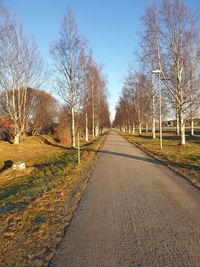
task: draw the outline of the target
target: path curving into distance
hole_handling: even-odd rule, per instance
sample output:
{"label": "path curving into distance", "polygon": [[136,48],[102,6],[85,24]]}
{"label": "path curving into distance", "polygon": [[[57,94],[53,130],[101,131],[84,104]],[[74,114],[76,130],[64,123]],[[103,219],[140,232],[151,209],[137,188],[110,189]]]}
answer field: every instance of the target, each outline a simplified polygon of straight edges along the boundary
{"label": "path curving into distance", "polygon": [[200,191],[192,186],[186,180],[148,156],[139,149],[114,132],[110,132],[106,139],[90,181],[77,210],[50,266],[55,267],[130,267],[138,266],[157,267],[165,266],[180,267],[200,266]]}

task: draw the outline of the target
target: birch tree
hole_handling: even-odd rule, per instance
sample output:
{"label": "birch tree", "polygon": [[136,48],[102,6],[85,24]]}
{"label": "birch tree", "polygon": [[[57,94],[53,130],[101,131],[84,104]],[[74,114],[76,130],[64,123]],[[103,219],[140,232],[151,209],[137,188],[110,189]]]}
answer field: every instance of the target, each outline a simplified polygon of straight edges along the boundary
{"label": "birch tree", "polygon": [[158,14],[157,7],[154,5],[147,8],[145,14],[142,18],[143,29],[142,33],[139,34],[140,40],[141,54],[139,54],[139,58],[140,62],[143,62],[144,66],[144,71],[146,71],[146,76],[150,77],[151,83],[151,99],[152,103],[151,107],[152,131],[152,136],[154,140],[156,137],[156,96],[154,78],[153,72],[157,67],[158,59],[157,61],[156,48],[156,37],[155,39],[156,33],[156,29],[158,22],[157,23],[158,18]]}
{"label": "birch tree", "polygon": [[[160,36],[160,46],[162,47],[163,59],[167,59],[161,63],[163,80],[167,89],[168,89],[174,98],[178,115],[180,132],[181,140],[181,145],[185,145],[185,116],[187,108],[189,108],[187,95],[190,94],[191,76],[191,72],[188,68],[187,59],[188,48],[190,47],[191,42],[195,41],[196,36],[195,35],[199,36],[198,27],[199,18],[195,14],[190,12],[189,8],[184,5],[183,1],[179,0],[174,1],[168,0],[164,0],[162,6],[161,12],[162,22],[161,33],[162,31],[162,36]],[[190,38],[187,33],[196,33],[190,35]],[[195,68],[194,64],[191,65]],[[192,52],[190,49],[190,53]]]}
{"label": "birch tree", "polygon": [[198,33],[197,35],[195,31],[191,32],[188,32],[186,37],[188,42],[186,60],[186,64],[188,72],[188,97],[187,95],[189,109],[190,131],[191,136],[195,135],[194,134],[194,118],[197,113],[199,109],[200,95],[200,88],[199,90],[200,82],[200,40],[198,37]]}
{"label": "birch tree", "polygon": [[[87,143],[89,140],[89,117],[91,105],[91,94],[92,90],[91,87],[93,86],[92,83],[92,72],[91,74],[92,69],[93,61],[92,53],[91,50],[87,58],[85,55],[85,64],[83,80],[83,84],[84,88],[83,93],[83,108],[85,124],[85,139]],[[93,104],[92,106],[92,110],[94,110]],[[93,117],[94,119],[94,116]]]}
{"label": "birch tree", "polygon": [[[199,29],[198,24],[200,18],[185,5],[182,0],[163,0],[160,5],[157,19],[152,20],[152,11],[150,13],[146,11],[146,15],[147,21],[151,21],[155,25],[150,29],[148,28],[149,34],[153,34],[155,42],[154,46],[155,46],[157,58],[155,61],[157,65],[157,69],[160,69],[162,81],[162,89],[167,90],[170,95],[169,99],[173,100],[170,106],[174,107],[178,124],[177,133],[180,128],[180,144],[185,145],[185,122],[187,110],[191,107],[188,100],[188,95],[190,95],[191,79],[191,69],[188,63],[188,59],[191,55],[191,43],[196,43],[196,40],[199,39]],[[193,61],[192,65],[195,69],[194,74],[199,68],[199,57],[197,57],[198,61],[198,65]],[[196,97],[190,101],[193,103]],[[154,5],[151,10],[155,10]],[[190,56],[188,58],[188,52]]]}
{"label": "birch tree", "polygon": [[66,104],[70,112],[70,116],[71,118],[70,122],[71,136],[71,147],[75,147],[75,114],[77,106],[80,100],[81,90],[81,82],[83,78],[82,60],[83,46],[83,42],[82,42],[72,13],[70,9],[68,9],[63,19],[58,38],[51,48],[51,53],[54,59],[57,72],[57,81],[56,90],[58,94]]}
{"label": "birch tree", "polygon": [[103,94],[103,91],[105,87],[105,82],[101,73],[101,67],[91,58],[88,65],[87,70],[87,76],[88,96],[88,102],[89,102],[91,106],[92,132],[92,137],[94,138],[99,135],[99,110],[100,100]]}
{"label": "birch tree", "polygon": [[118,105],[116,109],[116,114],[114,124],[114,126],[118,127],[124,131],[128,131],[130,133],[130,126],[132,123],[132,128],[133,134],[135,131],[135,126],[137,123],[139,134],[140,136],[142,133],[142,127],[148,120],[151,108],[150,107],[150,84],[146,76],[139,72],[137,73],[128,73],[127,77],[126,77],[124,86],[122,89],[122,93]]}
{"label": "birch tree", "polygon": [[6,9],[1,9],[0,34],[0,88],[5,114],[13,123],[14,127],[13,137],[14,135],[14,144],[19,144],[21,135],[26,132],[26,123],[27,91],[27,87],[35,87],[39,88],[44,77],[43,64],[35,43],[32,39],[28,39],[24,36],[22,26],[16,19],[12,17]]}
{"label": "birch tree", "polygon": [[138,73],[135,76],[135,80],[133,92],[133,102],[135,107],[135,111],[137,115],[139,131],[140,136],[142,133],[142,126],[145,121],[146,123],[149,114],[150,108],[150,94],[149,89],[150,87],[147,79],[144,74]]}

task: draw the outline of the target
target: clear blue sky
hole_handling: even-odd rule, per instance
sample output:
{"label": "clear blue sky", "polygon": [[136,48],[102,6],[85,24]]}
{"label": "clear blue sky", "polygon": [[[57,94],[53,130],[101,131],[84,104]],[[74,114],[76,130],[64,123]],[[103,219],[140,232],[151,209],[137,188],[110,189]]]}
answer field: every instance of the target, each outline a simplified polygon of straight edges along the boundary
{"label": "clear blue sky", "polygon": [[[42,55],[44,59],[49,65],[53,64],[49,54],[49,45],[56,39],[62,19],[68,5],[72,8],[80,32],[88,41],[94,53],[94,57],[98,63],[104,64],[106,73],[109,81],[108,87],[110,94],[110,109],[113,118],[116,103],[122,86],[122,80],[126,72],[129,63],[134,61],[134,53],[137,49],[137,37],[136,33],[140,30],[140,17],[144,12],[145,6],[152,2],[149,0],[87,0],[2,0],[3,3],[10,8],[12,12],[18,16],[22,21],[26,33],[34,35]],[[191,6],[200,8],[200,0],[187,0],[186,2]],[[154,2],[159,2],[159,0],[155,0]]]}

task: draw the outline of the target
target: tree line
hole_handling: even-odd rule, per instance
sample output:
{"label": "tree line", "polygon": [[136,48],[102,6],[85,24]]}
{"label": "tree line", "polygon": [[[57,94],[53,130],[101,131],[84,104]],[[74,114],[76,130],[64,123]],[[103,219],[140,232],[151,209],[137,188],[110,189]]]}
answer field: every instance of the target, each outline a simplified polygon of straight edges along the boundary
{"label": "tree line", "polygon": [[200,43],[199,12],[190,8],[181,0],[163,0],[158,4],[153,4],[147,7],[141,19],[142,25],[142,31],[138,34],[139,40],[139,48],[137,52],[138,64],[137,70],[130,68],[124,81],[124,85],[122,91],[116,110],[116,114],[114,124],[116,127],[123,128],[133,132],[136,125],[139,129],[141,135],[141,127],[151,125],[152,137],[156,138],[156,123],[158,120],[158,106],[159,82],[160,82],[162,97],[162,113],[165,118],[173,117],[176,121],[176,132],[180,137],[180,144],[185,145],[185,123],[189,118],[191,131],[192,136],[194,133],[194,118],[199,115],[200,81]]}
{"label": "tree line", "polygon": [[102,66],[95,62],[91,49],[88,48],[87,42],[83,39],[79,33],[72,11],[68,8],[66,13],[63,19],[57,39],[50,47],[50,53],[54,61],[55,65],[53,69],[55,84],[53,88],[55,94],[61,97],[59,101],[52,95],[44,90],[51,73],[47,70],[39,52],[34,38],[28,38],[24,33],[23,28],[19,20],[12,15],[7,8],[0,6],[0,114],[0,120],[1,126],[10,124],[7,128],[12,136],[14,144],[19,144],[21,135],[32,134],[39,134],[43,133],[45,129],[54,129],[60,137],[60,141],[65,140],[69,131],[69,136],[71,147],[75,147],[75,137],[77,132],[85,136],[85,140],[89,141],[89,134],[93,137],[97,136],[110,126],[109,110],[108,103],[107,79]]}

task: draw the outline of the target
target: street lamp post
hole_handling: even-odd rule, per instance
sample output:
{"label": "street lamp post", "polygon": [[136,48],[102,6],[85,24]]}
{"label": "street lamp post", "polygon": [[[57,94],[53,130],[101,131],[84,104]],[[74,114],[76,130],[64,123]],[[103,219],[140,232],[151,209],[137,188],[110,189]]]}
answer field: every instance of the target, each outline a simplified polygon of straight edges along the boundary
{"label": "street lamp post", "polygon": [[157,70],[153,70],[152,73],[154,74],[158,74],[159,76],[159,123],[160,139],[160,148],[162,151],[162,104],[161,89],[161,71],[162,73],[161,69],[155,69]]}

